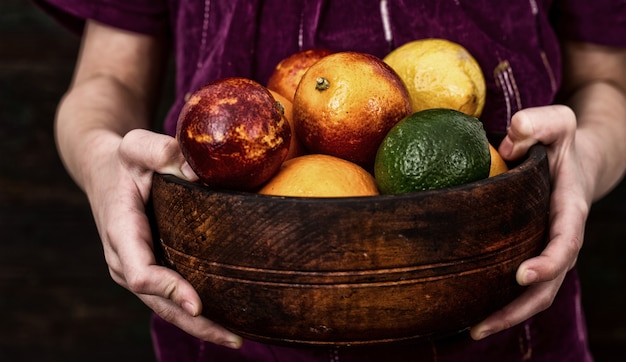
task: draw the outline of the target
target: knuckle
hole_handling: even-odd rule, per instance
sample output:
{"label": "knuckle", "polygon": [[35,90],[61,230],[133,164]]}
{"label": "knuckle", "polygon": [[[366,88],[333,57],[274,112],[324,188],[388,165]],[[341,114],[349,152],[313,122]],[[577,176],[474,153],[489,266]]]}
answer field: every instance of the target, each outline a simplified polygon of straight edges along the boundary
{"label": "knuckle", "polygon": [[508,132],[511,137],[516,143],[528,146],[536,142],[536,141],[540,135],[536,128],[534,112],[531,110],[521,110],[515,114],[511,121],[511,125]]}
{"label": "knuckle", "polygon": [[149,282],[148,278],[147,278],[141,274],[136,273],[132,274],[126,276],[126,283],[129,290],[134,293],[139,294],[144,294],[147,289]]}
{"label": "knuckle", "polygon": [[124,279],[113,267],[109,266],[108,268],[109,274],[113,281],[119,285],[124,286],[125,286],[125,282]]}
{"label": "knuckle", "polygon": [[153,310],[156,314],[160,316],[161,318],[170,323],[174,323],[176,321],[177,317],[176,309],[173,306],[168,304],[165,304],[158,307],[154,307]]}
{"label": "knuckle", "polygon": [[508,329],[516,325],[517,323],[518,322],[514,319],[510,317],[505,317],[502,319],[502,323],[501,328],[504,330]]}
{"label": "knuckle", "polygon": [[177,159],[180,152],[178,146],[177,141],[173,138],[169,137],[162,142],[157,143],[159,144],[154,144],[153,154],[155,158],[156,163],[160,165],[166,165],[172,161]]}
{"label": "knuckle", "polygon": [[543,311],[549,308],[552,304],[554,300],[554,295],[550,294],[543,294],[539,296],[538,297],[536,301],[538,310],[538,312],[539,312]]}
{"label": "knuckle", "polygon": [[120,159],[122,163],[128,166],[133,164],[134,160],[137,156],[136,153],[136,149],[140,143],[140,140],[137,134],[136,130],[131,130],[123,137],[120,143],[118,148],[118,152]]}
{"label": "knuckle", "polygon": [[553,281],[559,278],[559,275],[562,274],[564,266],[561,265],[561,262],[555,260],[554,264],[550,265],[548,269],[546,271],[546,278],[545,278],[547,282]]}
{"label": "knuckle", "polygon": [[583,242],[583,238],[580,236],[574,236],[568,244],[569,248],[568,253],[569,251],[568,255],[571,256],[570,259],[576,257],[580,251],[582,247]]}
{"label": "knuckle", "polygon": [[569,107],[565,105],[557,105],[554,109],[556,110],[557,114],[559,120],[563,123],[564,129],[568,131],[568,133],[572,134],[575,132],[577,125],[577,119],[575,114],[573,110]]}
{"label": "knuckle", "polygon": [[125,153],[129,152],[132,148],[133,145],[135,145],[141,141],[141,130],[135,129],[128,131],[125,135],[124,135],[120,144],[120,151]]}
{"label": "knuckle", "polygon": [[142,165],[142,171],[150,170],[151,171],[166,167],[174,162],[181,161],[182,157],[178,144],[175,138],[140,129],[136,129],[128,132],[124,137],[120,145],[120,151],[121,157],[128,165]]}
{"label": "knuckle", "polygon": [[147,131],[143,129],[132,129],[125,134],[124,139],[126,139],[129,143],[133,143],[140,142],[146,135],[148,131]]}
{"label": "knuckle", "polygon": [[555,105],[553,109],[557,111],[559,114],[561,119],[562,119],[567,122],[571,123],[575,123],[576,119],[576,116],[574,111],[569,106],[560,104],[561,105]]}

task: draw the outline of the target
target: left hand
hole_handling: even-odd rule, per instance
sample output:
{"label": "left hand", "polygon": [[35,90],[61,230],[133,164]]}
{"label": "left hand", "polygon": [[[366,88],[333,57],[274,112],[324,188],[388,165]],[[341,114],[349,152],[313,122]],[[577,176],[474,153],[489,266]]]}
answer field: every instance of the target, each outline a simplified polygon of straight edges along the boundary
{"label": "left hand", "polygon": [[587,183],[577,151],[575,141],[577,122],[574,112],[566,106],[555,105],[522,110],[514,115],[507,135],[498,150],[507,161],[522,158],[531,146],[539,142],[546,146],[551,178],[552,190],[550,205],[550,220],[548,242],[545,248],[539,256],[524,261],[519,267],[516,274],[517,283],[528,288],[522,295],[478,324],[472,327],[470,333],[472,338],[478,340],[516,325],[550,307],[568,271],[574,267],[583,242],[585,225],[592,199],[592,189]]}

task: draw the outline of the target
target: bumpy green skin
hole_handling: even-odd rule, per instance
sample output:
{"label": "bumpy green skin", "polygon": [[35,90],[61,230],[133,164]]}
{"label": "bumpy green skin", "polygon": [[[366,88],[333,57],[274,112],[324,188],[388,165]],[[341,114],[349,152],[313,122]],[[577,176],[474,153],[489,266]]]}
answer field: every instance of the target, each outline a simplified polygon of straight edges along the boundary
{"label": "bumpy green skin", "polygon": [[377,152],[374,171],[380,192],[384,194],[397,194],[449,187],[467,183],[488,177],[491,161],[487,136],[482,124],[478,119],[455,110],[439,108],[417,112],[403,119],[386,135]]}

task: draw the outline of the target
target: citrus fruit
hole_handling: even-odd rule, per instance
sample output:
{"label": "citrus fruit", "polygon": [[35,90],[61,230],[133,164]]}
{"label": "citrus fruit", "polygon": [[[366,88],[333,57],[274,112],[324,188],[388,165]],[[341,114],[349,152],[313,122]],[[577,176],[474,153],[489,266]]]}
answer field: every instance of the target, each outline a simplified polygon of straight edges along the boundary
{"label": "citrus fruit", "polygon": [[309,154],[285,161],[276,175],[265,185],[261,189],[258,193],[269,195],[305,197],[341,197],[370,196],[378,194],[376,182],[371,174],[361,167],[349,161],[329,155],[319,154]]}
{"label": "citrus fruit", "polygon": [[283,113],[291,128],[291,139],[289,147],[289,151],[286,157],[286,160],[305,154],[305,149],[299,141],[295,133],[293,121],[293,106],[292,102],[283,96],[272,90],[269,91],[273,96],[275,100],[279,103],[279,108],[283,108]]}
{"label": "citrus fruit", "polygon": [[411,112],[408,93],[399,77],[390,67],[377,57],[367,54],[355,52],[339,52],[326,56],[310,67],[301,80],[294,97],[294,120],[297,137],[309,152],[333,155],[354,162],[367,169],[371,169],[378,146],[387,132],[401,119]]}
{"label": "citrus fruit", "polygon": [[489,177],[492,177],[508,171],[508,166],[499,153],[496,148],[489,144],[490,156],[490,168]]}
{"label": "citrus fruit", "polygon": [[383,60],[393,68],[404,82],[410,94],[413,112],[431,108],[448,108],[457,110],[476,117],[480,116],[484,107],[486,92],[485,80],[481,69],[477,62],[467,50],[459,44],[444,39],[430,38],[409,42],[391,51]]}
{"label": "citrus fruit", "polygon": [[447,109],[430,109],[414,113],[394,126],[382,142],[376,157],[374,172],[380,192],[384,194],[394,194],[449,187],[485,178],[489,175],[490,161],[489,143],[481,122],[476,118],[455,110]]}
{"label": "citrus fruit", "polygon": [[254,189],[264,183],[279,169],[289,150],[291,131],[289,124],[270,92],[266,88],[254,81],[244,78],[225,78],[205,85],[192,94],[181,110],[177,125],[176,136],[184,157],[203,183],[213,187],[246,190]]}
{"label": "citrus fruit", "polygon": [[332,53],[332,51],[321,48],[316,48],[297,52],[280,61],[274,69],[268,80],[267,88],[276,92],[293,102],[296,89],[303,75],[309,67],[322,58]]}

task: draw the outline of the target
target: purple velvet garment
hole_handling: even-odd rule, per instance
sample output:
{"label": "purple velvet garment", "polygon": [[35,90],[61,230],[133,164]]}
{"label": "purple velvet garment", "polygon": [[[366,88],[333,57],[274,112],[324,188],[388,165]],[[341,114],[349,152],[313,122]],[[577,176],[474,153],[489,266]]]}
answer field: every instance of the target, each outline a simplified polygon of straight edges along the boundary
{"label": "purple velvet garment", "polygon": [[237,351],[207,343],[191,338],[178,328],[172,326],[155,315],[152,328],[157,355],[160,361],[175,361],[247,362],[251,361],[300,362],[400,362],[415,361],[460,362],[466,361],[481,362],[543,361],[547,362],[576,361],[593,361],[588,350],[584,320],[580,307],[580,289],[575,271],[569,273],[551,308],[520,325],[477,342],[470,338],[467,331],[446,339],[434,340],[429,339],[415,344],[398,346],[393,345],[365,348],[301,348],[264,344],[251,341],[244,341],[243,347]]}
{"label": "purple velvet garment", "polygon": [[[446,38],[464,45],[480,64],[487,82],[487,100],[481,120],[489,133],[504,133],[513,113],[523,108],[551,104],[555,99],[561,79],[561,64],[556,33],[565,38],[614,46],[626,46],[626,4],[619,0],[513,0],[509,1],[467,0],[414,1],[404,0],[373,1],[369,0],[336,1],[326,0],[209,0],[199,1],[177,0],[36,0],[71,29],[80,31],[85,17],[130,31],[160,36],[172,36],[177,65],[176,99],[164,124],[165,132],[173,135],[178,114],[186,96],[207,82],[227,76],[244,76],[265,83],[275,65],[283,58],[301,49],[324,47],[335,51],[348,50],[365,52],[382,57],[393,48],[415,39],[430,37]],[[388,346],[371,349],[326,348],[316,349],[281,347],[246,341],[242,349],[235,351],[196,340],[155,316],[152,327],[156,353],[161,361],[403,361],[417,360],[456,361],[588,361],[585,325],[580,305],[580,293],[577,276],[575,271],[569,273],[551,308],[520,325],[479,342],[472,341],[466,332],[444,340],[429,340],[409,346]]]}
{"label": "purple velvet garment", "polygon": [[[552,102],[559,83],[560,62],[556,42],[545,11],[534,13],[529,1],[504,2],[476,0],[459,3],[452,1],[425,2],[405,1],[388,1],[386,6],[390,25],[390,35],[385,37],[380,1],[292,1],[184,2],[173,21],[175,32],[187,35],[177,36],[176,50],[179,74],[178,91],[192,92],[210,80],[230,76],[247,76],[264,83],[275,65],[283,58],[301,49],[320,47],[336,50],[362,51],[382,57],[392,48],[417,38],[438,37],[449,39],[464,45],[478,60],[487,79],[488,95],[482,120],[489,132],[504,132],[512,114],[523,107],[542,105]],[[166,133],[174,132],[177,116],[185,98],[180,96],[165,124]],[[198,19],[198,14],[205,14],[198,26],[190,26],[189,19]],[[188,72],[193,67],[197,72]]]}

